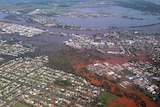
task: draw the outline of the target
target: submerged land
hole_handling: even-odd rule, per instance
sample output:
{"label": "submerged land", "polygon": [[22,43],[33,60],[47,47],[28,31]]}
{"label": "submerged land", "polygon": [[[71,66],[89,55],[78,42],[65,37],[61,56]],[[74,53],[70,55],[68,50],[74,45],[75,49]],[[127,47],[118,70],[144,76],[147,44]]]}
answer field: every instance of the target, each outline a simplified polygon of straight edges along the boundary
{"label": "submerged land", "polygon": [[160,23],[160,2],[155,0],[151,1],[143,0],[100,0],[102,1],[94,0],[39,0],[35,1],[29,0],[1,0],[0,3],[0,107],[159,107],[160,103],[160,30]]}

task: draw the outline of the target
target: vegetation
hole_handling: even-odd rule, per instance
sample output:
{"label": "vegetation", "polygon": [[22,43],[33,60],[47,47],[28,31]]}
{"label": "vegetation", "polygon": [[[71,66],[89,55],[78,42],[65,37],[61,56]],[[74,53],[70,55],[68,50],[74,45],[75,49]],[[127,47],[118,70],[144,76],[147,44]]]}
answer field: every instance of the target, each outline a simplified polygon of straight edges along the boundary
{"label": "vegetation", "polygon": [[160,6],[159,5],[154,3],[155,2],[151,2],[147,0],[127,0],[129,1],[125,0],[125,2],[121,0],[116,0],[119,6],[125,7],[126,8],[130,8],[138,10],[147,12],[151,12],[152,14],[158,12],[159,12],[160,8]]}
{"label": "vegetation", "polygon": [[111,87],[110,84],[109,84],[106,82],[102,84],[102,87],[109,91],[111,91]]}
{"label": "vegetation", "polygon": [[136,26],[132,26],[129,28],[136,28],[147,27],[159,25],[160,23],[155,23],[153,24],[146,25]]}
{"label": "vegetation", "polygon": [[142,107],[146,107],[146,103],[142,100],[141,99],[140,104]]}
{"label": "vegetation", "polygon": [[64,71],[72,72],[74,70],[71,64],[70,63],[68,58],[64,55],[59,55],[61,56],[52,56],[54,57],[50,56],[53,57],[48,59],[50,59],[49,64],[49,66],[53,68],[54,69],[56,69]]}
{"label": "vegetation", "polygon": [[116,97],[116,96],[108,92],[105,91],[101,93],[98,99],[98,104],[97,102],[98,106],[102,107],[106,107],[104,106],[108,105],[114,101],[115,101]]}
{"label": "vegetation", "polygon": [[120,104],[116,105],[116,107],[127,107],[127,106],[123,104]]}
{"label": "vegetation", "polygon": [[21,102],[18,102],[11,107],[30,107],[30,106],[25,104]]}
{"label": "vegetation", "polygon": [[71,86],[72,84],[70,81],[66,80],[57,80],[56,79],[55,84],[60,86],[63,87]]}
{"label": "vegetation", "polygon": [[135,75],[133,73],[126,69],[125,69],[121,71],[123,72],[123,73],[127,75]]}
{"label": "vegetation", "polygon": [[82,68],[81,70],[80,68],[80,73],[83,74],[84,73],[88,73],[89,72],[87,68]]}

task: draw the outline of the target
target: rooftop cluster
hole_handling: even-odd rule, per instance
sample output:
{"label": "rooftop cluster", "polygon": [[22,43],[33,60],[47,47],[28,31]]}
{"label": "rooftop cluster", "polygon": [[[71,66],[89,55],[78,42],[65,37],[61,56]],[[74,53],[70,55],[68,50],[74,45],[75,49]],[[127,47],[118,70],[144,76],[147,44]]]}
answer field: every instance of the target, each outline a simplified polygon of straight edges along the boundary
{"label": "rooftop cluster", "polygon": [[101,90],[97,87],[92,85],[84,79],[78,76],[72,75],[74,74],[63,72],[65,71],[55,70],[50,68],[44,65],[49,62],[48,61],[48,57],[46,56],[41,56],[33,59],[31,58],[18,58],[14,60],[12,60],[0,66],[0,97],[1,101],[0,102],[0,106],[4,106],[9,105],[9,106],[13,105],[17,102],[15,101],[20,101],[24,102],[33,106],[50,106],[48,107],[55,106],[61,107],[64,106],[70,106],[72,105],[76,107],[82,106],[86,106],[86,107],[90,106],[94,102],[94,98],[95,98],[100,94]]}
{"label": "rooftop cluster", "polygon": [[64,41],[64,43],[68,46],[78,49],[85,49],[100,48],[104,48],[106,46],[104,42],[99,40],[100,41],[95,41],[95,39],[92,39],[85,35],[81,35],[71,34],[72,35],[68,35],[73,39],[69,39],[68,41]]}
{"label": "rooftop cluster", "polygon": [[158,76],[160,71],[160,69],[151,64],[138,61],[136,62],[132,61],[134,62],[130,62],[122,64],[118,64],[113,66],[106,62],[104,63],[99,63],[97,62],[96,64],[88,65],[87,68],[88,70],[92,71],[98,75],[102,76],[107,76],[110,80],[114,80],[115,81],[121,86],[124,88],[128,88],[132,86],[133,85],[135,85],[139,87],[148,93],[149,93],[150,97],[154,99],[155,100],[159,100],[158,94],[159,95],[160,95],[159,91],[160,87],[152,81],[155,81],[153,80],[160,81],[160,80]]}
{"label": "rooftop cluster", "polygon": [[6,33],[12,34],[13,33],[19,33],[19,35],[27,36],[28,37],[32,37],[32,36],[41,34],[45,32],[44,30],[32,27],[25,26],[17,24],[2,22],[0,22],[0,30],[1,28],[3,32]]}
{"label": "rooftop cluster", "polygon": [[160,40],[159,36],[157,36],[150,34],[144,33],[140,33],[136,31],[134,32],[124,31],[118,32],[120,31],[110,31],[109,32],[102,34],[98,34],[93,36],[95,37],[88,37],[87,35],[79,34],[68,34],[62,33],[62,35],[67,35],[70,37],[71,37],[68,41],[64,41],[64,43],[68,46],[78,49],[97,49],[97,51],[98,51],[105,54],[124,55],[124,54],[128,56],[139,56],[140,52],[141,53],[148,55],[152,55],[156,56],[157,55],[160,53]]}
{"label": "rooftop cluster", "polygon": [[31,52],[34,52],[35,48],[36,47],[30,46],[32,45],[25,46],[19,43],[11,44],[7,43],[7,41],[5,40],[0,40],[0,55],[5,55],[16,56]]}

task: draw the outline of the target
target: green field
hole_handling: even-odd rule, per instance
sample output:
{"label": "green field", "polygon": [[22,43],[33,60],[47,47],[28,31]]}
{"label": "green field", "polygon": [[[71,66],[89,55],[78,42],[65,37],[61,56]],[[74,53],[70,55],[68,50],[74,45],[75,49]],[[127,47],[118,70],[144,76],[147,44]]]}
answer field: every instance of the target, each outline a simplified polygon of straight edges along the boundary
{"label": "green field", "polygon": [[70,81],[66,80],[57,80],[56,79],[55,84],[59,86],[64,87],[72,86],[72,83]]}
{"label": "green field", "polygon": [[120,104],[115,107],[127,107],[127,106],[123,104]]}
{"label": "green field", "polygon": [[116,96],[108,92],[105,91],[101,93],[98,99],[100,103],[101,102],[102,103],[101,107],[104,107],[109,104],[113,102],[114,100],[115,102]]}
{"label": "green field", "polygon": [[122,72],[126,75],[134,75],[132,72],[126,69],[122,70]]}
{"label": "green field", "polygon": [[11,107],[31,107],[21,102],[18,102]]}

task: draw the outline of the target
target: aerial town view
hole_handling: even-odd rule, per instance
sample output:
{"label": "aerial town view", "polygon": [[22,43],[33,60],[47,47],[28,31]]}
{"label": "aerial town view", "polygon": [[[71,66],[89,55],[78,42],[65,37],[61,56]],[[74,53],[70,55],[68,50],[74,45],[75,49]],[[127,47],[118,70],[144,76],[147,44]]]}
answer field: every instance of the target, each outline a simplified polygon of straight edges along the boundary
{"label": "aerial town view", "polygon": [[0,107],[160,107],[160,0],[0,0]]}

